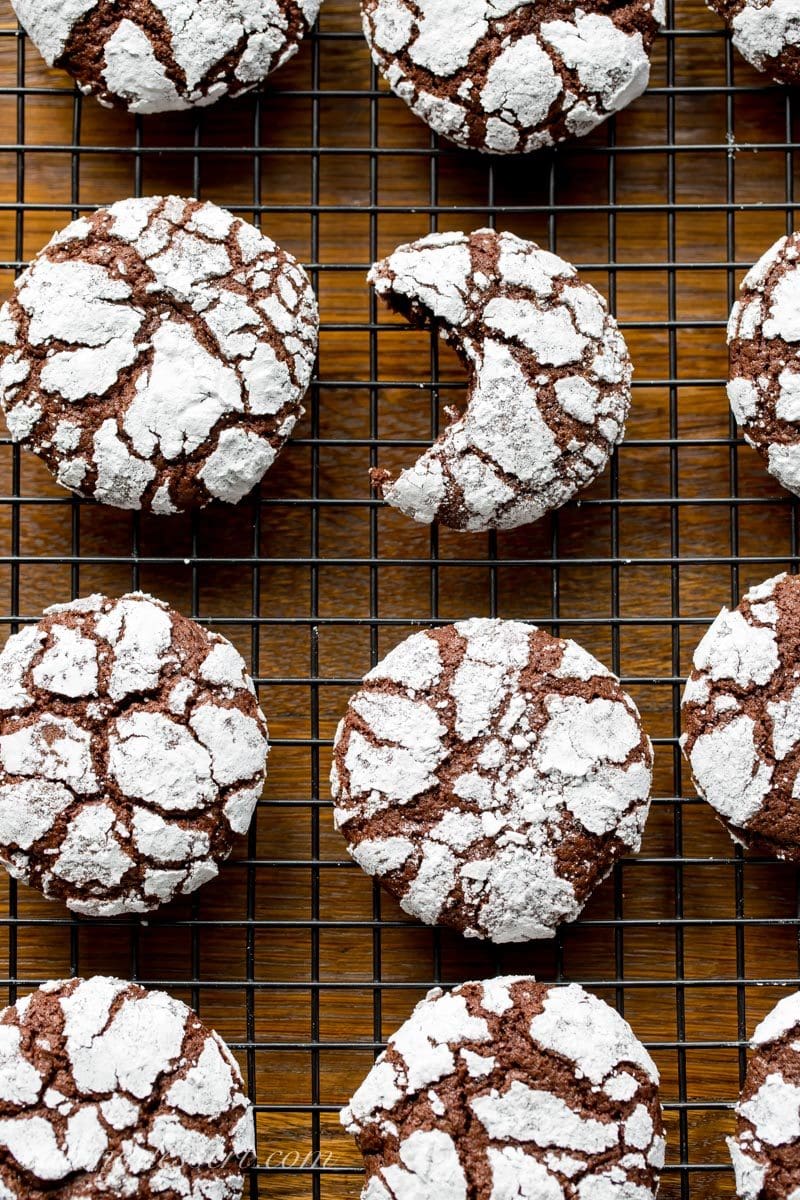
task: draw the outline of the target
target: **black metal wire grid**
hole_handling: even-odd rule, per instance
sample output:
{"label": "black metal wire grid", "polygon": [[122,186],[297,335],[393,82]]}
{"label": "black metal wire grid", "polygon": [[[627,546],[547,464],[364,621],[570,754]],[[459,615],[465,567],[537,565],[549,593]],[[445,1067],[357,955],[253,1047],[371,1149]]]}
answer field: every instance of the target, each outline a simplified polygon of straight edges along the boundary
{"label": "black metal wire grid", "polygon": [[[261,493],[231,513],[210,512],[168,526],[110,513],[65,496],[4,437],[0,569],[8,599],[0,620],[10,633],[47,603],[102,588],[147,587],[222,631],[246,649],[273,732],[272,778],[246,846],[194,902],[146,921],[79,922],[10,882],[0,928],[9,1001],[54,974],[111,971],[184,995],[229,1039],[245,1067],[259,1123],[259,1165],[249,1173],[250,1196],[357,1196],[360,1165],[335,1116],[382,1042],[426,987],[501,970],[535,970],[543,979],[578,979],[617,1003],[652,1049],[661,1066],[671,1145],[663,1194],[682,1198],[733,1194],[724,1143],[754,1021],[787,985],[800,985],[795,873],[735,851],[686,788],[677,742],[681,683],[693,644],[721,603],[737,600],[743,587],[797,561],[797,511],[741,445],[724,403],[723,324],[740,272],[793,220],[796,141],[792,97],[741,66],[715,19],[688,1],[669,14],[649,96],[592,140],[521,165],[474,159],[427,137],[369,67],[352,2],[327,0],[322,21],[297,60],[264,94],[172,123],[106,115],[42,67],[8,12],[0,36],[0,251],[6,286],[55,226],[101,202],[167,188],[221,200],[269,229],[305,260],[323,299],[321,356],[307,416]],[[577,925],[548,945],[495,952],[417,929],[346,860],[331,827],[326,776],[334,720],[359,676],[411,627],[476,614],[521,616],[574,635],[606,659],[639,701],[658,753],[656,798],[643,854],[620,867]],[[630,434],[606,476],[580,504],[518,535],[470,539],[410,528],[368,496],[366,467],[404,460],[437,432],[440,402],[464,385],[434,343],[384,320],[361,280],[370,262],[407,235],[481,223],[530,232],[586,269],[618,310],[638,367]]]}

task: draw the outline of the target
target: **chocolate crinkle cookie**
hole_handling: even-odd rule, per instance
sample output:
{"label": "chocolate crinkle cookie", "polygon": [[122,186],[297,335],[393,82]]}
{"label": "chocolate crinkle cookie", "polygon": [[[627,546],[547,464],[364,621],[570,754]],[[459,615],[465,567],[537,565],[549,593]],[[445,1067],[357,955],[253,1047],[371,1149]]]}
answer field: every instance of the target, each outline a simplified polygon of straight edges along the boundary
{"label": "chocolate crinkle cookie", "polygon": [[485,152],[504,154],[529,152],[591,131],[644,92],[649,79],[651,46],[665,17],[665,0],[590,0],[578,7],[566,0],[529,3],[507,0],[464,0],[455,7],[441,0],[362,0],[363,27],[374,60],[394,92],[433,130],[461,146]]}
{"label": "chocolate crinkle cookie", "polygon": [[742,56],[755,68],[769,75],[778,82],[794,86],[800,83],[800,11],[795,0],[708,0],[708,6],[724,19],[732,35],[733,44]]}
{"label": "chocolate crinkle cookie", "polygon": [[222,1040],[183,1003],[164,994],[110,977],[52,981],[0,1013],[0,1197],[4,1200],[93,1200],[102,1197],[153,1198],[159,1200],[234,1200],[242,1195],[243,1166],[249,1165],[255,1146],[252,1111],[237,1062]]}
{"label": "chocolate crinkle cookie", "polygon": [[467,936],[507,943],[552,936],[560,923],[576,918],[591,892],[621,855],[638,850],[649,807],[652,751],[637,710],[615,676],[579,646],[517,621],[476,619],[412,635],[369,672],[336,732],[332,773],[335,823],[347,840],[349,852],[365,871],[377,877],[407,912],[428,923],[449,925]]}
{"label": "chocolate crinkle cookie", "polygon": [[695,650],[694,667],[683,696],[684,735],[681,742],[698,792],[710,803],[734,839],[749,848],[800,863],[800,604],[800,578],[783,574],[749,590],[736,610],[723,608]]}
{"label": "chocolate crinkle cookie", "polygon": [[295,259],[252,226],[215,205],[174,197],[125,200],[73,222],[53,238],[16,282],[13,297],[0,309],[0,397],[12,438],[41,456],[62,486],[116,507],[170,514],[218,500],[237,502],[260,481],[303,412],[300,402],[308,386],[316,353],[318,321],[316,302],[307,277]]}
{"label": "chocolate crinkle cookie", "polygon": [[798,1195],[800,1182],[800,994],[796,992],[781,1000],[756,1028],[751,1041],[752,1055],[736,1111],[737,1123],[735,1136],[727,1140],[735,1172],[737,1194],[744,1200],[790,1200]]}
{"label": "chocolate crinkle cookie", "polygon": [[110,600],[98,595],[47,609],[41,621],[10,637],[0,655],[0,860],[12,875],[85,915],[100,916],[149,911],[213,878],[230,852],[234,834],[246,832],[262,789],[268,748],[266,724],[241,656],[229,642],[140,592]]}
{"label": "chocolate crinkle cookie", "polygon": [[749,271],[742,282],[739,298],[731,311],[728,329],[730,365],[728,393],[731,408],[748,442],[757,449],[771,473],[785,488],[800,495],[800,262],[800,233],[778,240]]}
{"label": "chocolate crinkle cookie", "polygon": [[651,1200],[656,1194],[665,1149],[657,1067],[623,1018],[612,1007],[577,986],[538,985],[532,978],[502,977],[464,984],[448,994],[434,988],[397,1031],[341,1115],[342,1123],[354,1134],[365,1159],[367,1178],[361,1200]]}
{"label": "chocolate crinkle cookie", "polygon": [[17,17],[49,66],[61,67],[74,78],[82,92],[95,95],[101,104],[121,106],[134,113],[153,113],[209,105],[224,96],[237,96],[252,89],[295,54],[302,39],[316,20],[321,0],[188,0],[11,0]]}
{"label": "chocolate crinkle cookie", "polygon": [[629,406],[632,367],[625,342],[602,297],[563,259],[511,234],[484,229],[471,234],[434,234],[399,248],[389,257],[373,266],[369,277],[380,299],[415,325],[434,329],[453,348],[469,373],[467,408],[462,414],[450,411],[451,422],[436,443],[395,480],[384,470],[373,470],[371,479],[387,502],[417,520],[469,531],[510,528],[530,522],[565,503],[604,469],[615,446],[622,440]]}

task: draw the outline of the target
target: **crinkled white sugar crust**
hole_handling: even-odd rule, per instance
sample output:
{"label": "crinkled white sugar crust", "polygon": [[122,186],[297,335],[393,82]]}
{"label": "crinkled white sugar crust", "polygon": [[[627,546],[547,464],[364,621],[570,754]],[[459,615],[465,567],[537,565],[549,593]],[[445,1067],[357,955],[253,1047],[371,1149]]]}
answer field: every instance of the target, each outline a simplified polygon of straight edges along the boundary
{"label": "crinkled white sugar crust", "polygon": [[[596,838],[638,850],[649,805],[652,753],[636,708],[607,669],[574,642],[549,639],[534,627],[513,621],[474,619],[444,630],[445,639],[419,632],[398,645],[365,679],[337,732],[331,778],[335,822],[347,840],[350,853],[364,870],[385,880],[406,911],[431,925],[446,918],[468,935],[506,943],[553,936],[558,925],[575,918],[583,905],[555,851]],[[588,694],[562,694],[563,680],[585,685]],[[536,691],[527,691],[521,674],[530,668]],[[457,753],[465,762],[455,774],[451,762]],[[433,803],[437,820],[421,815]],[[385,819],[391,819],[393,834],[384,832]],[[447,669],[441,646],[449,645]],[[598,684],[608,695],[595,694]]]}
{"label": "crinkled white sugar crust", "polygon": [[730,21],[734,44],[743,57],[759,70],[767,71],[780,77],[781,72],[780,59],[787,50],[796,49],[800,43],[800,14],[793,0],[767,0],[763,3],[756,0],[747,0]]}
{"label": "crinkled white sugar crust", "polygon": [[[473,234],[434,234],[400,248],[372,268],[369,277],[379,297],[432,323],[467,362],[470,375],[466,411],[450,423],[437,442],[397,478],[375,477],[386,501],[421,523],[436,521],[471,532],[514,527],[533,521],[566,502],[603,470],[615,445],[622,440],[629,407],[632,369],[626,345],[601,295],[578,279],[574,267],[555,255],[510,234],[481,229]],[[493,265],[489,274],[484,268],[487,253]]]}
{"label": "crinkled white sugar crust", "polygon": [[[170,612],[165,604],[139,592],[112,601],[96,595],[47,610],[43,622],[9,638],[0,656],[0,711],[4,717],[0,745],[0,858],[12,875],[62,899],[77,912],[97,916],[146,911],[195,889],[218,872],[217,860],[229,854],[234,834],[247,830],[263,784],[268,749],[266,725],[241,656],[229,642]],[[47,710],[58,703],[59,715]]]}
{"label": "crinkled white sugar crust", "polygon": [[[311,377],[317,346],[318,310],[311,286],[299,263],[253,227],[213,204],[168,197],[124,200],[58,233],[18,280],[15,294],[0,312],[0,396],[13,436],[44,457],[61,484],[112,505],[167,515],[217,499],[235,504],[258,483],[294,427]],[[89,261],[89,248],[101,250],[103,261]]]}
{"label": "crinkled white sugar crust", "polygon": [[576,1071],[600,1086],[623,1063],[637,1065],[657,1085],[659,1081],[658,1070],[648,1052],[635,1036],[630,1026],[617,1011],[575,983],[565,987],[551,988],[545,1000],[541,1014],[532,1020],[530,1032],[538,1044],[574,1062]]}
{"label": "crinkled white sugar crust", "polygon": [[[154,12],[151,21],[141,21],[135,6],[121,3],[106,24],[106,36],[96,74],[75,75],[82,90],[97,92],[104,103],[118,102],[134,113],[154,113],[208,104],[227,94],[235,96],[249,90],[295,54],[305,33],[315,21],[322,0],[193,0],[152,0]],[[102,6],[105,0],[13,0],[15,13],[50,66],[66,52],[66,68],[71,69],[71,55],[78,47],[71,43],[76,24]],[[166,30],[166,56],[161,49],[161,29]],[[179,73],[172,68],[169,57],[175,60]]]}
{"label": "crinkled white sugar crust", "polygon": [[[463,985],[446,994],[435,988],[397,1032],[340,1115],[343,1126],[370,1145],[374,1167],[363,1195],[370,1198],[442,1197],[463,1200],[477,1186],[473,1172],[488,1172],[493,1197],[535,1197],[539,1200],[560,1200],[565,1195],[560,1178],[581,1175],[581,1195],[653,1197],[664,1158],[664,1138],[655,1126],[661,1112],[651,1093],[659,1078],[652,1060],[625,1021],[605,1003],[576,985],[544,988],[543,1009],[528,1025],[529,1053],[515,1040],[513,1056],[503,1041],[503,1032],[518,1016],[519,995],[514,988],[536,987],[534,980],[523,977],[502,977]],[[536,1054],[552,1055],[566,1073],[563,1093],[546,1090],[530,1063]],[[587,1078],[604,1102],[594,1114],[585,1087]],[[397,1130],[413,1128],[416,1112],[426,1127],[403,1137]],[[463,1121],[452,1107],[453,1093],[468,1112]],[[468,1146],[452,1130],[470,1129]],[[581,1091],[588,1113],[578,1104],[573,1088]],[[485,1138],[474,1138],[475,1122],[485,1131]],[[447,1083],[448,1107],[440,1101]]]}
{"label": "crinkled white sugar crust", "polygon": [[[794,992],[783,997],[758,1024],[750,1040],[753,1054],[736,1112],[738,1118],[736,1134],[727,1141],[736,1177],[737,1193],[743,1200],[757,1200],[766,1193],[776,1189],[776,1176],[785,1172],[800,1138],[800,1088],[794,1063],[800,1029],[800,993]],[[797,1194],[797,1189],[792,1189],[789,1199]]]}
{"label": "crinkled white sugar crust", "polygon": [[[795,665],[778,629],[783,604],[787,604],[787,595],[800,587],[795,577],[780,574],[749,590],[736,610],[723,608],[696,648],[693,659],[694,670],[686,685],[682,705],[686,732],[681,740],[698,791],[735,830],[746,830],[760,814],[778,786],[775,772],[791,757],[800,741],[800,690],[794,677]],[[787,777],[784,771],[780,789],[795,798],[800,790],[796,769]],[[779,819],[768,834],[779,844],[782,836]],[[744,709],[746,696],[757,702],[755,711]]]}
{"label": "crinkled white sugar crust", "polygon": [[[742,281],[739,299],[734,303],[729,317],[727,335],[731,350],[731,364],[727,392],[731,409],[748,442],[758,450],[771,474],[789,491],[800,495],[800,372],[797,359],[800,340],[800,236],[796,233],[776,241],[753,266]],[[752,11],[767,20],[773,6],[766,4],[761,9],[747,3],[738,16],[743,18]],[[793,20],[800,46],[800,15],[795,11]]]}
{"label": "crinkled white sugar crust", "polygon": [[[590,5],[576,9],[573,20],[539,21],[534,6],[515,0],[471,0],[458,6],[458,20],[454,22],[452,4],[444,0],[362,0],[363,28],[374,59],[397,95],[423,120],[437,132],[462,145],[492,153],[523,153],[571,136],[582,136],[644,92],[649,78],[649,51],[638,29],[628,33],[607,14],[592,12]],[[650,41],[664,19],[663,4],[642,2],[642,12],[650,17]],[[507,18],[515,18],[525,9],[523,25],[511,32]],[[454,96],[452,80],[460,77]]]}
{"label": "crinkled white sugar crust", "polygon": [[48,65],[52,66],[64,49],[74,26],[84,15],[97,7],[99,0],[12,0],[14,10],[19,20],[39,50]]}
{"label": "crinkled white sugar crust", "polygon": [[761,1190],[767,1174],[767,1168],[748,1153],[745,1146],[741,1145],[735,1138],[731,1137],[726,1140],[735,1174],[736,1188],[736,1194],[743,1200],[758,1200],[762,1194]]}
{"label": "crinkled white sugar crust", "polygon": [[[136,985],[98,975],[87,980],[54,981],[0,1015],[0,1097],[8,1106],[0,1122],[0,1196],[29,1196],[31,1180],[47,1189],[69,1187],[71,1177],[80,1172],[86,1193],[132,1197],[147,1189],[160,1194],[168,1180],[172,1195],[231,1200],[241,1195],[242,1173],[238,1163],[254,1149],[253,1116],[236,1060],[214,1032],[202,1026],[190,1008],[162,992],[146,992]],[[58,1072],[59,1090],[51,1082]]]}
{"label": "crinkled white sugar crust", "polygon": [[785,1037],[800,1025],[800,992],[794,992],[782,998],[763,1019],[756,1028],[751,1039],[751,1045],[755,1048],[766,1045]]}

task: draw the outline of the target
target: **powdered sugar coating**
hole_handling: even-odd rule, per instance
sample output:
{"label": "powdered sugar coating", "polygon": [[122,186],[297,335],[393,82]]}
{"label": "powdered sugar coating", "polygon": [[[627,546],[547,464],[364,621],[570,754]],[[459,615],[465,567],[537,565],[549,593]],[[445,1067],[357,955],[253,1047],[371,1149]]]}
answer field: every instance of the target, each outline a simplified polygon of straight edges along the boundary
{"label": "powdered sugar coating", "polygon": [[[20,1199],[46,1195],[139,1197],[164,1194],[169,1178],[169,1195],[194,1200],[234,1200],[242,1195],[243,1177],[240,1165],[255,1148],[252,1111],[237,1062],[215,1032],[205,1027],[186,1005],[162,992],[147,992],[139,986],[109,977],[50,982],[23,1002],[0,1012],[0,1195]],[[80,1192],[74,1190],[75,1176],[80,1178]]]}
{"label": "powdered sugar coating", "polygon": [[268,732],[244,663],[230,643],[140,592],[115,600],[97,596],[48,609],[38,625],[9,638],[0,656],[0,709],[4,717],[0,742],[0,860],[11,874],[83,914],[99,916],[148,911],[178,895],[191,892],[218,873],[218,862],[229,855],[234,835],[246,829],[264,782]]}
{"label": "powdered sugar coating", "polygon": [[797,1175],[797,1151],[800,1144],[800,992],[784,996],[758,1025],[751,1040],[753,1052],[737,1107],[736,1135],[727,1140],[736,1176],[737,1194],[744,1200],[761,1200],[765,1197],[787,1200],[796,1195],[799,1182]]}
{"label": "powdered sugar coating", "polygon": [[699,644],[694,655],[694,668],[683,695],[684,733],[682,743],[698,792],[710,802],[734,839],[747,846],[794,861],[800,861],[800,819],[795,798],[800,794],[800,691],[795,647],[800,626],[800,579],[781,574],[748,591],[736,611],[723,608]]}
{"label": "powdered sugar coating", "polygon": [[531,522],[566,502],[600,473],[623,436],[629,406],[632,368],[625,343],[600,294],[579,279],[574,268],[560,258],[510,234],[481,230],[471,234],[434,234],[399,248],[388,258],[374,265],[369,277],[381,299],[416,325],[430,326],[455,349],[469,374],[466,411],[454,417],[438,441],[395,480],[384,471],[372,471],[373,482],[387,501],[421,523],[437,521],[456,529],[475,531],[513,527]]}
{"label": "powdered sugar coating", "polygon": [[728,395],[731,408],[748,442],[759,452],[771,474],[788,490],[800,495],[800,304],[800,234],[796,233],[778,240],[747,273],[740,288],[740,297],[733,306],[728,325],[730,368]]}
{"label": "powdered sugar coating", "polygon": [[362,689],[353,697],[335,738],[332,784],[335,823],[347,839],[349,852],[368,873],[377,875],[406,911],[427,922],[450,924],[468,936],[507,942],[552,936],[560,923],[575,918],[593,889],[621,854],[637,850],[648,811],[652,752],[635,707],[612,674],[582,648],[516,621],[476,619],[412,635],[366,676]]}
{"label": "powdered sugar coating", "polygon": [[300,416],[316,353],[318,318],[315,298],[301,265],[258,230],[212,204],[172,197],[125,200],[70,225],[54,237],[17,281],[15,293],[0,312],[0,397],[12,437],[42,457],[62,485],[107,504],[169,515],[216,499],[236,503],[259,482]]}
{"label": "powdered sugar coating", "polygon": [[795,85],[800,81],[800,13],[794,0],[708,0],[709,7],[724,18],[731,32],[734,46],[751,65],[781,83]]}
{"label": "powdered sugar coating", "polygon": [[664,18],[661,3],[642,0],[621,9],[591,2],[577,8],[564,2],[546,8],[516,0],[469,0],[459,5],[458,21],[453,22],[452,6],[442,0],[361,0],[363,27],[374,60],[393,90],[432,129],[460,145],[489,153],[525,153],[590,131],[643,92],[648,84],[650,48]]}
{"label": "powdered sugar coating", "polygon": [[[560,987],[536,984],[530,977],[509,977],[463,984],[448,994],[434,988],[397,1032],[341,1115],[342,1123],[354,1134],[365,1158],[367,1180],[362,1200],[440,1200],[441,1196],[487,1200],[534,1197],[538,1200],[580,1200],[593,1193],[643,1198],[654,1196],[665,1156],[657,1068],[626,1022],[616,1012],[578,986]],[[596,1048],[586,1051],[597,1069],[590,1075],[583,1070],[582,1048],[592,1041]],[[629,1080],[625,1094],[614,1097],[614,1081]],[[508,1003],[496,1003],[501,991]]]}
{"label": "powdered sugar coating", "polygon": [[17,16],[49,66],[60,66],[72,75],[83,93],[96,95],[101,104],[122,106],[135,113],[154,113],[208,105],[226,95],[233,97],[246,93],[293,56],[318,15],[321,0],[197,0],[189,6],[182,0],[123,0],[11,0]]}

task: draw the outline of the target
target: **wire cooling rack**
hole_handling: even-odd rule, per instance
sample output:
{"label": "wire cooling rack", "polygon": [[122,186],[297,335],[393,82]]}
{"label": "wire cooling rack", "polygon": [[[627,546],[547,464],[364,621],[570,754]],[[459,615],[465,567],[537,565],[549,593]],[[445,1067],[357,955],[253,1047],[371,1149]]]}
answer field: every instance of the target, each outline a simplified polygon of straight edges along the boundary
{"label": "wire cooling rack", "polygon": [[[378,81],[361,38],[355,0],[326,0],[318,31],[265,92],[194,115],[142,120],[102,110],[45,69],[3,0],[0,28],[0,268],[4,296],[17,272],[55,229],[80,212],[131,194],[177,191],[216,200],[257,222],[307,264],[320,294],[323,320],[319,366],[306,417],[258,494],[234,509],[214,508],[192,518],[145,519],[79,502],[57,489],[36,459],[0,442],[0,619],[9,633],[46,605],[89,592],[144,587],[229,636],[249,658],[274,737],[270,778],[255,824],[216,883],[149,920],[79,921],[24,887],[0,883],[0,979],[10,1001],[49,977],[110,972],[166,988],[194,1004],[236,1049],[257,1111],[259,1163],[249,1174],[250,1197],[334,1199],[359,1195],[360,1159],[336,1116],[385,1039],[428,986],[509,970],[583,982],[618,1006],[651,1048],[661,1070],[670,1148],[661,1194],[669,1199],[734,1194],[724,1142],[745,1063],[747,1034],[781,993],[799,983],[797,877],[790,867],[742,856],[692,793],[678,750],[680,689],[693,647],[710,619],[747,586],[796,562],[798,509],[736,437],[724,398],[724,321],[742,270],[792,224],[797,148],[792,94],[768,84],[736,57],[715,19],[695,0],[680,0],[656,48],[650,92],[589,139],[554,153],[505,162],[464,154],[436,141]],[[656,796],[641,856],[623,863],[587,906],[583,919],[551,943],[495,950],[415,925],[348,861],[332,825],[326,778],[335,723],[360,674],[418,625],[486,614],[521,617],[575,637],[615,669],[637,701],[656,746]],[[369,496],[367,468],[405,464],[437,431],[440,401],[459,400],[464,378],[448,350],[379,311],[363,280],[369,263],[401,241],[434,230],[490,224],[534,238],[570,259],[611,299],[638,367],[627,440],[601,481],[554,518],[502,536],[466,536],[418,528]]]}

